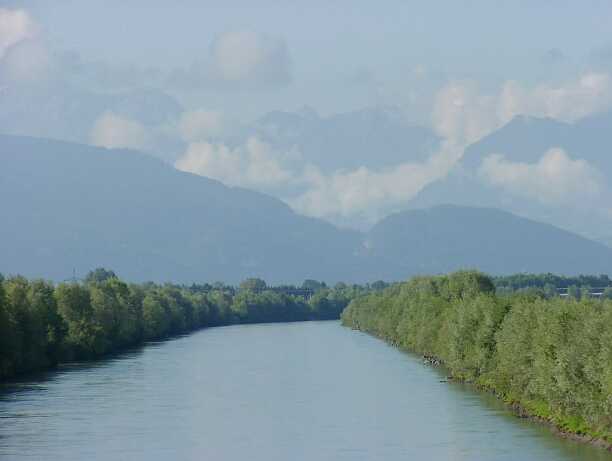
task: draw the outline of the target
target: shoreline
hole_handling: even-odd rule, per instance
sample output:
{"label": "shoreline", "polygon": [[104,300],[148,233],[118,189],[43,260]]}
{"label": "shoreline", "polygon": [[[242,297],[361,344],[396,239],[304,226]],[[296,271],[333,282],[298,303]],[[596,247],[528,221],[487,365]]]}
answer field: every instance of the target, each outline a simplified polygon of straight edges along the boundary
{"label": "shoreline", "polygon": [[525,405],[518,401],[508,402],[492,388],[460,377],[454,376],[451,371],[444,366],[444,362],[437,357],[429,355],[424,355],[413,350],[401,346],[392,341],[388,341],[381,337],[353,326],[344,325],[354,330],[362,332],[381,340],[393,347],[401,351],[422,359],[422,365],[437,369],[441,368],[449,372],[444,378],[439,381],[442,383],[458,383],[468,385],[476,392],[485,392],[494,395],[496,399],[506,407],[515,417],[522,419],[526,419],[530,421],[547,427],[555,436],[573,441],[578,443],[587,444],[603,450],[612,453],[612,441],[608,441],[604,439],[565,430],[553,421],[547,418],[536,415],[530,412]]}

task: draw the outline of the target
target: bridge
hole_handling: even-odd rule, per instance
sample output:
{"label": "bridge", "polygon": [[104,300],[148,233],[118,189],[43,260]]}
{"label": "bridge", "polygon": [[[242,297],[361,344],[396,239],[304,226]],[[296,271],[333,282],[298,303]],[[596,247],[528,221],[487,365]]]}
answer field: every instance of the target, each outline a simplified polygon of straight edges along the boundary
{"label": "bridge", "polygon": [[[588,287],[589,291],[589,296],[596,298],[602,297],[606,289],[611,288],[611,287]],[[557,292],[560,297],[565,297],[569,296],[569,290],[568,286],[563,288],[556,288]],[[582,295],[582,287],[577,287],[580,292]]]}

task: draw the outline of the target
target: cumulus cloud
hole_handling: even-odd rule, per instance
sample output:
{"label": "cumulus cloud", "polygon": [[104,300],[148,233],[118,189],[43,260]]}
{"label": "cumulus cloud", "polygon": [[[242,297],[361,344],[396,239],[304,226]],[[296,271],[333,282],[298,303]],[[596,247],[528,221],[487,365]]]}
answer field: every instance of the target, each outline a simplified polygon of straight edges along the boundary
{"label": "cumulus cloud", "polygon": [[284,40],[259,33],[243,30],[226,32],[220,35],[214,40],[206,57],[185,70],[178,71],[170,78],[171,83],[198,89],[209,86],[228,89],[265,89],[282,87],[288,85],[291,81],[291,61],[288,49]]}
{"label": "cumulus cloud", "polygon": [[116,114],[112,112],[106,112],[99,117],[95,122],[90,134],[90,140],[93,145],[109,148],[126,148],[143,150],[151,147],[151,137],[146,127],[139,122]]}
{"label": "cumulus cloud", "polygon": [[0,8],[0,60],[4,56],[8,49],[20,42],[24,40],[33,38],[36,34],[37,28],[34,22],[26,11],[19,9],[15,10],[3,8]]}
{"label": "cumulus cloud", "polygon": [[230,185],[248,187],[263,191],[274,191],[276,196],[280,196],[297,211],[307,215],[345,222],[372,223],[385,213],[396,209],[412,197],[428,183],[446,174],[456,161],[462,150],[448,143],[426,163],[406,163],[382,170],[374,170],[363,167],[348,171],[339,171],[331,173],[322,172],[316,165],[302,163],[298,153],[276,151],[253,136],[244,145],[232,148],[220,143],[198,142],[190,144],[186,152],[175,164],[178,169],[213,178]]}
{"label": "cumulus cloud", "polygon": [[209,177],[223,182],[228,185],[250,187],[261,190],[268,190],[287,185],[295,180],[293,173],[284,167],[282,156],[272,150],[270,146],[256,138],[252,137],[242,146],[231,148],[221,143],[199,142],[191,143],[184,154],[175,164],[177,169]]}
{"label": "cumulus cloud", "polygon": [[25,10],[0,8],[0,80],[5,83],[23,83],[37,81],[44,78],[51,63],[51,58],[44,44],[38,36],[38,27]]}
{"label": "cumulus cloud", "polygon": [[485,182],[501,188],[512,194],[537,200],[545,204],[575,204],[598,197],[604,189],[604,182],[599,172],[584,160],[580,159],[572,160],[564,150],[557,148],[548,150],[537,163],[508,162],[501,154],[495,154],[485,158],[479,170],[478,174]]}
{"label": "cumulus cloud", "polygon": [[309,187],[304,193],[288,201],[293,208],[307,215],[331,219],[358,216],[367,223],[372,223],[383,215],[400,207],[413,197],[427,184],[446,175],[463,150],[452,144],[446,143],[441,150],[426,162],[420,163],[404,163],[387,169],[376,171],[363,167],[347,172],[337,172],[330,175],[325,175],[315,168],[306,169],[304,177]]}
{"label": "cumulus cloud", "polygon": [[224,133],[226,123],[223,116],[220,112],[202,109],[184,112],[181,116],[178,122],[178,128],[181,138],[188,142],[203,140],[220,136]]}
{"label": "cumulus cloud", "polygon": [[432,120],[433,126],[438,135],[461,145],[465,145],[475,141],[487,133],[496,128],[499,122],[490,116],[495,106],[495,96],[481,94],[476,82],[454,82],[446,85],[439,90],[435,97],[432,113]]}
{"label": "cumulus cloud", "polygon": [[609,75],[602,73],[589,73],[582,76],[576,81],[561,85],[540,85],[530,90],[523,88],[515,82],[507,82],[502,90],[498,107],[498,117],[502,120],[508,120],[519,114],[523,114],[554,118],[563,121],[572,122],[591,114],[606,110],[612,103],[612,83]]}
{"label": "cumulus cloud", "polygon": [[574,81],[569,81],[562,84],[544,84],[528,88],[514,81],[506,81],[498,91],[490,94],[483,93],[475,82],[453,82],[446,85],[436,93],[432,114],[432,123],[436,132],[441,136],[461,144],[468,144],[476,141],[509,121],[516,115],[525,115],[541,117],[548,117],[563,121],[572,122],[591,114],[603,111],[612,106],[612,80],[608,74],[591,72],[583,75]]}

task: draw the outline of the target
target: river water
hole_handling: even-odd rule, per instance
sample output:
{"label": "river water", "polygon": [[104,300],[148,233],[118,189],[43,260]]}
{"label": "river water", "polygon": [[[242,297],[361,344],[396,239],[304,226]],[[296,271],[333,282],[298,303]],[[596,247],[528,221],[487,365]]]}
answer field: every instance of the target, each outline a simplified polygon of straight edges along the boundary
{"label": "river water", "polygon": [[283,460],[489,460],[610,460],[612,455],[602,450],[557,438],[546,428],[513,416],[491,396],[480,394],[463,385],[443,382],[439,371],[422,365],[420,360],[367,335],[340,326],[339,322],[307,322],[299,323],[232,326],[209,329],[169,341],[157,343],[93,364],[76,364],[0,388],[0,460]]}

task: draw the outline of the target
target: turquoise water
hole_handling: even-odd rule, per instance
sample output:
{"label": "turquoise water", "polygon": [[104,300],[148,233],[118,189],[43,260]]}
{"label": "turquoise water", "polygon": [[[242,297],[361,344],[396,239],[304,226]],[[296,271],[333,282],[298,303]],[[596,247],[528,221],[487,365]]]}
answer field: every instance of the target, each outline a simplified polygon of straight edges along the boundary
{"label": "turquoise water", "polygon": [[307,460],[546,460],[609,460],[612,456],[602,450],[557,438],[545,427],[514,417],[490,395],[483,395],[459,384],[443,383],[439,371],[422,365],[417,357],[401,352],[370,336],[341,327],[338,322],[306,322],[300,323],[233,326],[204,330],[185,337],[155,344],[94,364],[73,365],[45,375],[0,388],[0,459],[5,460]]}

